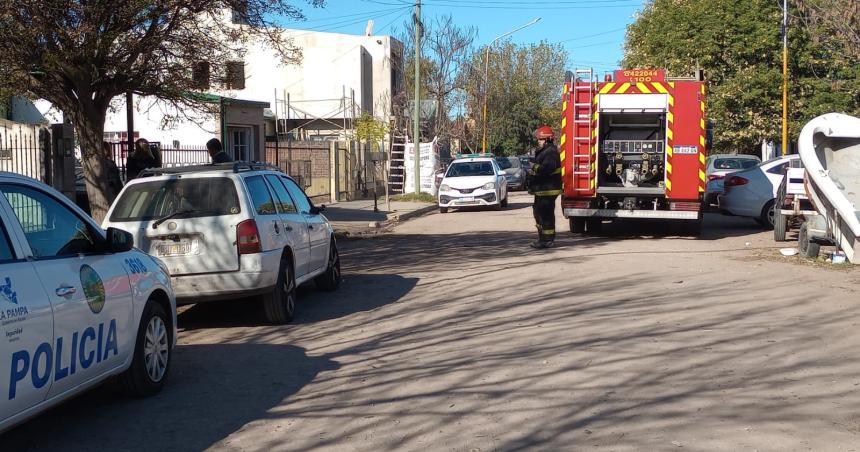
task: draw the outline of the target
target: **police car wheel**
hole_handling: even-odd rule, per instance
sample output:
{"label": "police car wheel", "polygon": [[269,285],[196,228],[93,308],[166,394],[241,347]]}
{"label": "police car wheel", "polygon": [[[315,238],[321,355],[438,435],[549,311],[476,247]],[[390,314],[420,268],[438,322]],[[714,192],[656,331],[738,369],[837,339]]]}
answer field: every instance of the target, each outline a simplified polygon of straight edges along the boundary
{"label": "police car wheel", "polygon": [[164,385],[171,362],[172,350],[170,346],[172,342],[170,325],[168,316],[160,304],[150,299],[145,306],[137,336],[133,359],[130,368],[120,375],[121,383],[128,394],[135,397],[144,397],[153,395],[159,392]]}
{"label": "police car wheel", "polygon": [[275,324],[285,324],[290,322],[294,318],[295,312],[296,288],[295,280],[291,263],[288,256],[284,256],[281,261],[277,283],[270,293],[263,295],[263,302],[265,314],[268,321]]}
{"label": "police car wheel", "polygon": [[341,268],[338,250],[335,241],[331,241],[329,257],[326,271],[315,279],[315,283],[319,289],[327,291],[334,291],[339,287],[341,276]]}

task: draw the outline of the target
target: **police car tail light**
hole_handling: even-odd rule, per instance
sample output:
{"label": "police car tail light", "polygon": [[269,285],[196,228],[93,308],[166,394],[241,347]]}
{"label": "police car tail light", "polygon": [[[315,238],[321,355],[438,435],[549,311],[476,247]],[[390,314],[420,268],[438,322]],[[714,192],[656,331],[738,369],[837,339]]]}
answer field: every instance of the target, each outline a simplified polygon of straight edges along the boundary
{"label": "police car tail light", "polygon": [[247,220],[240,223],[237,227],[237,241],[238,251],[240,255],[245,254],[252,254],[259,253],[262,251],[258,229],[255,220]]}

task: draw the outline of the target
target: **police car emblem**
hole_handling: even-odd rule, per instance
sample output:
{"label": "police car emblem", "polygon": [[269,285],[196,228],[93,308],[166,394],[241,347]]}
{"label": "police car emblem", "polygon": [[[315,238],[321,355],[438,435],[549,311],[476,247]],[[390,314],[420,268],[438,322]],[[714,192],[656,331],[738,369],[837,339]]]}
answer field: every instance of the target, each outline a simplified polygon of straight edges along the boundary
{"label": "police car emblem", "polygon": [[105,289],[102,280],[96,271],[88,265],[82,265],[80,269],[80,277],[83,290],[86,297],[87,303],[93,313],[98,314],[103,309],[105,301]]}

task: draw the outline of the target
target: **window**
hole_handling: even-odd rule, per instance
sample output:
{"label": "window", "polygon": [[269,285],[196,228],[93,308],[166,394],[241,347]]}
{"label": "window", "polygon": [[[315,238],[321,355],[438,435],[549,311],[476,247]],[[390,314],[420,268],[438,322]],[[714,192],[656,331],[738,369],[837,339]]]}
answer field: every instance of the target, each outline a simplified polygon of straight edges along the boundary
{"label": "window", "polygon": [[278,210],[282,213],[290,214],[291,213],[297,213],[298,211],[286,188],[284,186],[279,177],[272,175],[267,175],[266,178],[273,190],[275,194]]}
{"label": "window", "polygon": [[233,7],[231,11],[231,19],[233,24],[242,25],[249,25],[248,14],[248,5],[246,1],[232,2]]}
{"label": "window", "polygon": [[192,70],[192,79],[194,88],[200,90],[207,90],[210,88],[211,70],[210,62],[196,62]]}
{"label": "window", "polygon": [[250,145],[250,137],[251,133],[249,129],[245,128],[230,128],[231,139],[230,144],[232,149],[232,153],[234,158],[239,161],[250,161],[249,155]]}
{"label": "window", "polygon": [[0,262],[11,261],[15,259],[11,244],[5,227],[0,226]]}
{"label": "window", "polygon": [[53,198],[37,190],[25,186],[7,185],[0,188],[11,206],[24,232],[34,257],[43,258],[97,253],[102,251],[104,239],[71,210]]}
{"label": "window", "polygon": [[270,192],[261,176],[253,176],[245,179],[245,181],[255,209],[258,215],[270,215],[277,214],[276,206]]}
{"label": "window", "polygon": [[241,211],[235,186],[231,179],[223,177],[172,179],[141,183],[130,186],[116,202],[116,206],[111,215],[111,221],[117,222],[134,221],[149,221],[179,212],[174,218],[191,218],[211,216],[232,215],[237,214]]}
{"label": "window", "polygon": [[311,206],[310,201],[302,190],[296,183],[291,180],[286,178],[282,178],[285,185],[293,199],[296,203],[300,212],[305,214],[310,212]]}
{"label": "window", "polygon": [[225,86],[226,89],[241,90],[245,88],[245,80],[244,61],[230,61],[226,63]]}
{"label": "window", "polygon": [[771,168],[767,170],[767,172],[773,174],[784,175],[790,163],[791,162],[787,162],[780,164],[776,165]]}
{"label": "window", "polygon": [[733,170],[748,169],[757,166],[761,162],[755,159],[731,158],[719,158],[714,161],[713,167],[718,170],[730,169]]}
{"label": "window", "polygon": [[476,161],[474,162],[461,162],[452,164],[449,168],[446,177],[460,177],[483,176],[492,176],[496,174],[496,171],[491,161]]}

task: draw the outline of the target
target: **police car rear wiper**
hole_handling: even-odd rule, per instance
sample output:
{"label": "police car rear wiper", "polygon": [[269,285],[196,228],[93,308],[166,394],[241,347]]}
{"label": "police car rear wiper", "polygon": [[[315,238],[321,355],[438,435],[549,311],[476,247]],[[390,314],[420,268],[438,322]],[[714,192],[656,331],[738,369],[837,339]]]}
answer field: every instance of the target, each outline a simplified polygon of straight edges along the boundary
{"label": "police car rear wiper", "polygon": [[212,210],[204,210],[188,209],[186,210],[174,211],[173,213],[166,215],[155,220],[152,224],[152,229],[157,229],[159,225],[166,221],[179,215],[183,215],[195,213],[204,213]]}

